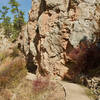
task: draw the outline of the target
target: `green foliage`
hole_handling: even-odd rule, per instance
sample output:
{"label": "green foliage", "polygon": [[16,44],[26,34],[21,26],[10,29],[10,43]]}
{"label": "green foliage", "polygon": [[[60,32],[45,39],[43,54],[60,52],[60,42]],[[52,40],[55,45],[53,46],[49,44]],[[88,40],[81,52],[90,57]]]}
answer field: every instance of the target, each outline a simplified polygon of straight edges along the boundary
{"label": "green foliage", "polygon": [[1,15],[0,20],[2,20],[2,25],[4,28],[4,32],[5,30],[4,34],[8,37],[10,37],[11,29],[11,21],[10,23],[11,18],[8,16],[7,15],[9,8],[5,6],[2,6],[2,10],[0,10]]}
{"label": "green foliage", "polygon": [[15,40],[16,42],[16,38],[17,39],[19,35],[19,31],[14,29],[14,28],[13,26],[12,33],[13,33],[10,38],[10,41],[14,42]]}
{"label": "green foliage", "polygon": [[14,24],[14,29],[19,31],[20,33],[21,29],[22,25],[24,25],[25,21],[24,20],[24,12],[20,10],[19,9],[20,4],[15,0],[10,0],[9,4],[10,4],[12,9],[11,10],[11,11],[14,15],[13,26]]}
{"label": "green foliage", "polygon": [[2,24],[0,22],[0,28],[2,28]]}
{"label": "green foliage", "polygon": [[0,23],[0,28],[2,28],[3,26],[4,30],[4,34],[8,39],[9,37],[11,41],[15,41],[16,40],[18,36],[20,31],[21,31],[21,27],[25,24],[24,17],[24,12],[19,9],[20,4],[15,0],[9,0],[9,4],[11,7],[11,13],[12,13],[14,17],[12,22],[11,23],[11,18],[8,16],[7,16],[9,9],[7,6],[2,6],[2,9],[0,11],[0,16],[1,14],[0,21],[1,19],[2,23]]}
{"label": "green foliage", "polygon": [[4,19],[6,16],[8,12],[9,8],[6,6],[2,6],[2,10],[0,10],[0,13],[2,13],[1,18],[2,19]]}
{"label": "green foliage", "polygon": [[11,21],[10,23],[11,18],[8,16],[6,16],[6,17],[2,24],[4,28],[4,32],[5,30],[4,34],[6,37],[10,37],[11,31],[12,33],[11,27],[12,29]]}
{"label": "green foliage", "polygon": [[9,5],[10,3],[12,8],[16,8],[16,9],[21,5],[15,0],[10,0],[9,3]]}

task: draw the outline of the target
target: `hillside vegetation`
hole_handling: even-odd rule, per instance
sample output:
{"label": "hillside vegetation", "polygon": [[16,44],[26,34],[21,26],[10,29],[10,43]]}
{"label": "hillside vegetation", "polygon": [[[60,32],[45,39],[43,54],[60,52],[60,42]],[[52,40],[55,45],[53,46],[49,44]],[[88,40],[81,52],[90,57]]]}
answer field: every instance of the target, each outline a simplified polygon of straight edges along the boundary
{"label": "hillside vegetation", "polygon": [[[18,36],[21,31],[21,27],[26,23],[24,19],[24,12],[23,11],[19,9],[20,5],[16,0],[9,0],[9,3],[8,3],[10,6],[10,8],[4,5],[4,7],[3,5],[1,10],[0,8],[0,13],[1,17],[0,15],[1,24],[0,22],[0,27],[4,29],[4,34],[6,38],[10,38],[12,41],[16,40]],[[8,12],[11,12],[13,16],[13,17],[12,19],[9,15],[8,17]]]}

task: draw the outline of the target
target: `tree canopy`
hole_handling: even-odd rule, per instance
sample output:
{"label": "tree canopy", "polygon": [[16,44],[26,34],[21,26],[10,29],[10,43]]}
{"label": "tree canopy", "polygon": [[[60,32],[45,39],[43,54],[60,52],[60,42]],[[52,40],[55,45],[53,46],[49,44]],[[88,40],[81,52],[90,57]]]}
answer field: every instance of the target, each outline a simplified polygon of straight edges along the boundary
{"label": "tree canopy", "polygon": [[[16,0],[9,0],[8,4],[11,6],[11,9],[6,6],[2,6],[2,10],[1,8],[0,11],[1,15],[0,20],[2,20],[1,26],[2,25],[5,31],[6,32],[4,32],[6,37],[13,37],[15,40],[16,38],[19,34],[20,30],[21,32],[21,28],[25,23],[24,16],[24,12],[23,11],[19,9],[20,5]],[[11,18],[7,15],[9,11],[10,12],[13,14],[13,18],[11,21]]]}

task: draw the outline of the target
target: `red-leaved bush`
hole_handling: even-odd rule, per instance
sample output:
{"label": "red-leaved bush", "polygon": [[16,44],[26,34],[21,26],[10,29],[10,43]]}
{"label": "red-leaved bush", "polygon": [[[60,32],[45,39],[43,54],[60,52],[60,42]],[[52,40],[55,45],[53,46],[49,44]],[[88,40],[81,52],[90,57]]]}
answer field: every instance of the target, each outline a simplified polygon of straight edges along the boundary
{"label": "red-leaved bush", "polygon": [[43,78],[39,77],[37,79],[33,81],[33,91],[34,89],[35,93],[39,93],[49,89],[53,89],[55,85],[55,83],[51,82],[49,78],[49,77],[44,78],[46,77]]}
{"label": "red-leaved bush", "polygon": [[[73,49],[69,54],[68,56],[75,62],[74,68],[73,65],[71,70],[74,70],[74,73],[81,73],[79,72],[89,73],[87,72],[91,69],[94,69],[98,67],[99,65],[100,67],[100,48],[95,44],[91,43],[87,41],[83,42],[82,41],[78,47]],[[69,73],[71,72],[70,70]]]}
{"label": "red-leaved bush", "polygon": [[47,88],[49,84],[49,81],[48,80],[44,80],[40,78],[37,78],[37,79],[33,81],[33,87],[35,92],[38,92],[43,90]]}

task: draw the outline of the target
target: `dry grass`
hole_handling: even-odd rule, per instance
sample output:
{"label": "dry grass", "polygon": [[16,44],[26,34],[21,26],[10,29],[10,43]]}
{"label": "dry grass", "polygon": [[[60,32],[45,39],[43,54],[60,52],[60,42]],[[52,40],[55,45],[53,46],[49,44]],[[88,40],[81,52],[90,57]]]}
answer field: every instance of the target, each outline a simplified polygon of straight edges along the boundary
{"label": "dry grass", "polygon": [[3,51],[1,52],[0,53],[0,60],[1,62],[10,55],[10,52],[8,51]]}
{"label": "dry grass", "polygon": [[33,89],[37,94],[46,90],[50,85],[50,83],[49,78],[45,78],[47,79],[43,78],[40,77],[38,78],[37,79],[33,81]]}
{"label": "dry grass", "polygon": [[17,82],[18,81],[24,76],[26,75],[26,70],[25,66],[26,64],[24,60],[25,59],[23,59],[19,57],[17,58],[13,59],[15,60],[9,59],[11,58],[6,59],[6,61],[4,65],[0,66],[0,88],[11,87],[16,86]]}
{"label": "dry grass", "polygon": [[[7,54],[2,60],[0,67],[0,100],[64,100],[62,99],[56,99],[58,98],[58,94],[56,93],[59,93],[63,93],[62,90],[63,91],[62,87],[61,87],[57,84],[56,83],[49,80],[49,77],[44,78],[44,77],[42,78],[40,77],[33,81],[26,80],[25,77],[27,71],[26,68],[26,63],[23,57],[21,56],[19,56],[19,50],[18,52],[16,48],[9,53],[2,53],[4,54],[2,55]],[[59,97],[61,98],[65,97],[63,96]],[[62,91],[61,92],[60,92],[58,91]],[[55,94],[56,96],[53,95]],[[15,99],[12,99],[13,98]]]}
{"label": "dry grass", "polygon": [[18,86],[18,85],[22,80],[25,76],[27,74],[26,63],[25,59],[20,55],[18,49],[16,48],[11,48],[13,49],[9,49],[7,52],[7,50],[0,52],[0,62],[1,60],[0,67],[0,100],[13,100],[11,99],[13,94],[11,90]]}
{"label": "dry grass", "polygon": [[[37,78],[37,79],[33,81],[29,81],[25,80],[23,82],[20,86],[21,87],[19,87],[15,90],[17,91],[16,95],[16,99],[14,100],[46,100],[47,96],[48,96],[55,86],[53,83],[48,80],[40,78]],[[44,97],[45,95],[45,99]]]}
{"label": "dry grass", "polygon": [[[20,85],[20,86],[15,89],[16,98],[13,100],[64,100],[65,96],[64,98],[64,93],[63,89],[58,83],[48,80],[46,79],[48,78],[37,78],[36,80],[32,81],[27,80],[23,80],[23,81]],[[61,96],[58,96],[59,95]]]}
{"label": "dry grass", "polygon": [[24,57],[23,59],[20,55],[19,57],[19,52],[17,48],[13,48],[13,49],[7,51],[7,50],[0,53],[0,58],[1,62],[0,67],[0,88],[11,87],[16,86],[18,82],[21,78],[26,75],[26,71],[27,73],[25,66],[26,68],[26,63],[24,59]]}
{"label": "dry grass", "polygon": [[12,92],[8,89],[2,89],[0,92],[0,100],[11,100],[12,96]]}
{"label": "dry grass", "polygon": [[85,91],[86,95],[91,99],[94,98],[92,99],[97,100],[97,97],[90,89],[86,88]]}
{"label": "dry grass", "polygon": [[0,60],[2,64],[2,61],[6,59],[8,57],[12,57],[13,59],[17,57],[22,55],[18,49],[17,47],[13,47],[13,48],[7,50],[1,51],[0,52]]}
{"label": "dry grass", "polygon": [[14,58],[20,56],[20,52],[17,47],[15,47],[13,48],[12,49],[13,52],[9,55]]}

